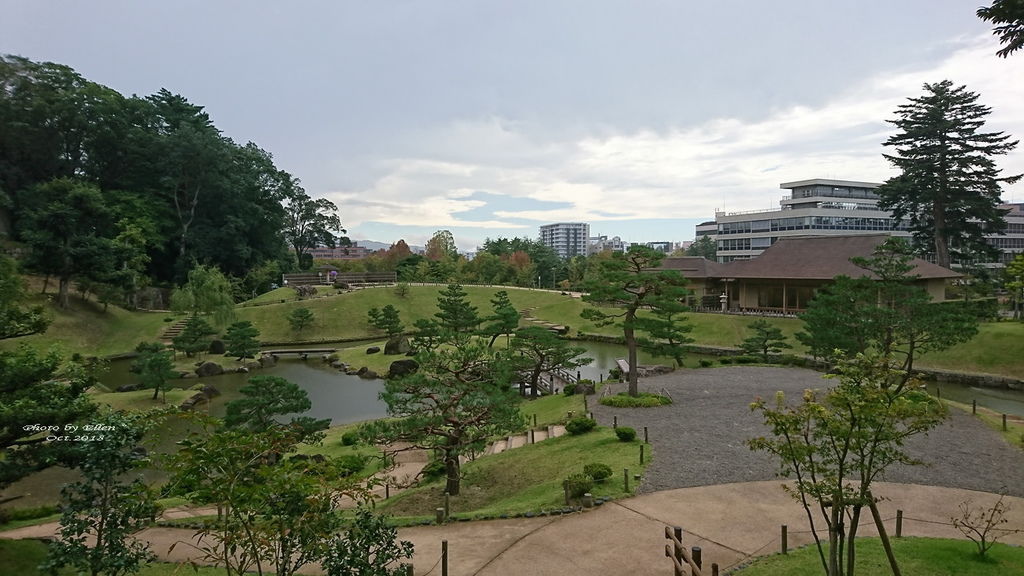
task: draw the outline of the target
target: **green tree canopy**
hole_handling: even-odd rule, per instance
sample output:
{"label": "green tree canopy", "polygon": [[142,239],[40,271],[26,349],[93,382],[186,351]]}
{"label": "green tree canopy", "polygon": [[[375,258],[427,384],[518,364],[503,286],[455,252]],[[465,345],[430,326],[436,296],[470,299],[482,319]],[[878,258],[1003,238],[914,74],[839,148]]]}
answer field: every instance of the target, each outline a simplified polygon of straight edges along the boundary
{"label": "green tree canopy", "polygon": [[309,308],[301,307],[293,310],[287,317],[292,330],[296,332],[300,332],[313,323],[314,319],[314,313]]}
{"label": "green tree canopy", "polygon": [[[278,376],[261,375],[250,378],[247,384],[239,388],[242,398],[228,402],[226,406],[225,424],[227,427],[252,431],[264,430],[281,425],[278,420],[278,416],[297,415],[308,411],[312,406],[307,393],[296,384]],[[330,424],[330,420],[317,420],[298,418],[293,418],[291,422],[308,435],[327,428]]]}
{"label": "green tree canopy", "polygon": [[1003,48],[997,51],[998,56],[1005,58],[1014,52],[1024,47],[1024,4],[1017,0],[994,0],[990,6],[984,6],[979,8],[976,13],[978,17],[994,24],[993,34],[998,37]]}
{"label": "green tree canopy", "polygon": [[248,321],[240,321],[232,324],[227,330],[225,337],[225,344],[227,353],[233,356],[237,356],[238,361],[248,357],[253,357],[260,351],[260,344],[258,340],[260,333],[258,329],[253,326],[252,322]]}
{"label": "green tree canopy", "polygon": [[[338,208],[335,204],[324,198],[313,200],[299,184],[299,179],[288,176],[285,180],[285,236],[295,252],[297,260],[301,266],[309,250],[321,244],[333,248],[338,244],[339,236],[346,233],[337,212]],[[347,245],[350,240],[341,236],[340,241]]]}
{"label": "green tree canopy", "polygon": [[901,174],[886,181],[877,191],[881,198],[879,208],[892,211],[895,219],[908,221],[919,248],[933,252],[939,265],[950,269],[953,258],[961,259],[969,253],[991,254],[994,249],[985,241],[985,235],[998,233],[1006,229],[1005,212],[1000,209],[1002,184],[1012,184],[1020,179],[1021,175],[1001,176],[993,158],[1009,153],[1018,143],[1002,132],[984,132],[985,120],[992,109],[978,103],[979,95],[945,80],[937,84],[924,84],[925,94],[899,106],[896,119],[889,121],[899,130],[883,144],[894,149],[894,154],[882,154]]}
{"label": "green tree canopy", "polygon": [[144,388],[152,388],[154,391],[152,399],[156,400],[160,392],[165,389],[166,381],[177,376],[173,368],[173,352],[160,343],[156,342],[141,342],[136,346],[137,358],[133,361],[130,371],[139,375],[140,382]]}
{"label": "green tree canopy", "polygon": [[228,323],[234,316],[234,303],[232,287],[230,281],[217,269],[211,266],[197,265],[188,274],[188,280],[185,285],[175,290],[171,298],[171,308],[177,312],[186,312],[195,315],[204,314],[211,315],[216,325],[222,326]]}
{"label": "green tree canopy", "polygon": [[507,291],[502,290],[495,293],[494,297],[490,301],[492,305],[493,314],[482,320],[487,323],[481,328],[481,333],[486,336],[490,336],[489,346],[493,346],[496,339],[501,335],[509,335],[517,330],[520,318],[519,312],[514,306],[509,298]]}
{"label": "green tree canopy", "polygon": [[207,350],[211,342],[211,337],[217,333],[215,329],[204,319],[198,316],[191,316],[187,320],[185,325],[180,333],[172,339],[172,344],[175,350],[183,352],[189,357]]}
{"label": "green tree canopy", "polygon": [[380,309],[376,308],[371,308],[368,312],[369,321],[372,326],[385,332],[389,338],[399,335],[403,332],[405,327],[401,322],[398,310],[393,305],[389,304]]}
{"label": "green tree canopy", "polygon": [[42,306],[32,306],[26,305],[27,297],[24,280],[18,273],[17,263],[11,258],[0,255],[0,340],[29,335],[45,331],[50,322]]}
{"label": "green tree canopy", "polygon": [[[638,396],[637,369],[637,349],[641,342],[637,336],[637,329],[644,325],[651,326],[652,319],[638,322],[638,313],[642,307],[665,311],[675,307],[686,295],[685,280],[677,271],[658,269],[664,254],[644,246],[634,245],[625,253],[616,253],[595,261],[595,268],[587,279],[588,294],[583,297],[584,301],[596,306],[584,310],[581,316],[602,326],[615,325],[622,328],[627,348],[629,368],[628,379],[629,395]],[[678,319],[673,313],[659,318],[663,327],[670,328]],[[677,331],[673,331],[674,338],[681,337]]]}
{"label": "green tree canopy", "polygon": [[531,388],[531,397],[537,397],[539,393],[539,384],[544,373],[559,369],[570,371],[593,362],[591,358],[581,356],[587,349],[572,344],[546,328],[535,326],[529,326],[515,330],[515,337],[511,341],[509,349],[513,354],[512,358],[518,369],[525,373],[524,384],[529,384]]}
{"label": "green tree canopy", "polygon": [[714,240],[709,235],[704,235],[699,238],[689,246],[686,251],[686,256],[695,256],[702,257],[711,261],[715,261],[717,254],[717,246]]}
{"label": "green tree canopy", "polygon": [[781,354],[782,350],[793,348],[786,342],[786,338],[780,329],[762,318],[747,326],[755,332],[739,345],[743,351],[749,354],[759,354],[764,362],[769,362],[771,355]]}

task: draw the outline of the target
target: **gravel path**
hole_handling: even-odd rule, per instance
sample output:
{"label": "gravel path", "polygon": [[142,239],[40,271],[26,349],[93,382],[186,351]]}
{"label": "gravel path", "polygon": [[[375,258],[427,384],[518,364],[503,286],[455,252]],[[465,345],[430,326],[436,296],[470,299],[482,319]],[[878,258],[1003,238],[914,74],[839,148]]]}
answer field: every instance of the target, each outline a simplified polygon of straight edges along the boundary
{"label": "gravel path", "polygon": [[[634,409],[611,408],[591,402],[595,418],[603,425],[612,425],[613,416],[618,416],[618,425],[635,427],[640,436],[647,425],[654,458],[639,488],[643,493],[686,487],[776,479],[777,464],[769,455],[749,450],[745,442],[750,438],[768,433],[758,414],[749,410],[750,403],[757,396],[771,398],[779,389],[792,399],[798,398],[805,388],[824,388],[827,383],[820,373],[805,369],[758,367],[724,367],[711,369],[687,370],[640,380],[641,391],[659,392],[668,389],[675,403],[659,408]],[[923,461],[926,465],[893,467],[880,480],[891,482],[931,485],[1004,493],[1024,498],[1024,452],[1007,444],[997,433],[970,415],[952,408],[949,419],[926,436],[913,437],[906,443],[912,456]],[[626,386],[616,384],[616,393]]]}

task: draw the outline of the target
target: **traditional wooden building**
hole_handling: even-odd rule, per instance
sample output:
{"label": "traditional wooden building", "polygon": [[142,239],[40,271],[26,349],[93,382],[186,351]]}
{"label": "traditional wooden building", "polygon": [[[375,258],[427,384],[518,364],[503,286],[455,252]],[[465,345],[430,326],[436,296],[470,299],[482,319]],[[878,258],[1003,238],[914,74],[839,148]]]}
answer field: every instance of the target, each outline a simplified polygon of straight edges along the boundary
{"label": "traditional wooden building", "polygon": [[[843,275],[855,278],[873,275],[850,261],[855,257],[871,257],[875,249],[890,237],[886,234],[847,236],[812,236],[781,238],[759,255],[750,259],[719,263],[696,257],[666,258],[661,267],[676,270],[690,281],[689,288],[694,292],[692,305],[699,308],[720,309],[723,305],[727,310],[790,314],[804,310],[817,289],[831,282],[836,276]],[[911,262],[914,267],[911,274],[917,277],[917,281],[937,302],[944,299],[946,282],[961,276],[955,272],[915,257]]]}

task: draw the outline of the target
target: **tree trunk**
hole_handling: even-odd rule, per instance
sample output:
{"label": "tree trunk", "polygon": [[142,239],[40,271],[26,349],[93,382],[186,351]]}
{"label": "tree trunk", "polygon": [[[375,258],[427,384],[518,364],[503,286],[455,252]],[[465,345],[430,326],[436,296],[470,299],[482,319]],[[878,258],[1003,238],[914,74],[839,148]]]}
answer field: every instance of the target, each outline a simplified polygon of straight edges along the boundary
{"label": "tree trunk", "polygon": [[848,537],[847,552],[847,565],[846,576],[853,576],[855,572],[855,546],[856,536],[859,524],[859,518],[861,511],[861,505],[856,505],[851,519]]}
{"label": "tree trunk", "polygon": [[891,546],[885,527],[878,510],[872,494],[868,491],[869,505],[877,530],[880,539],[887,556],[893,576],[902,576]]}
{"label": "tree trunk", "polygon": [[449,495],[454,496],[459,495],[461,478],[460,475],[460,465],[459,458],[453,447],[449,446],[445,448],[446,487],[446,491]]}
{"label": "tree trunk", "polygon": [[637,344],[635,334],[632,325],[635,318],[635,311],[627,311],[625,319],[624,336],[627,347],[628,355],[627,361],[629,366],[627,378],[628,384],[628,393],[630,397],[635,397],[639,396],[638,387],[637,354]]}
{"label": "tree trunk", "polygon": [[60,308],[67,309],[69,305],[69,293],[70,277],[59,277],[59,287],[58,304]]}
{"label": "tree trunk", "polygon": [[[539,365],[533,372],[531,381],[532,383],[530,397],[533,398],[537,398],[539,395],[539,387],[541,375],[541,371]],[[554,394],[554,390],[552,388],[551,393]]]}

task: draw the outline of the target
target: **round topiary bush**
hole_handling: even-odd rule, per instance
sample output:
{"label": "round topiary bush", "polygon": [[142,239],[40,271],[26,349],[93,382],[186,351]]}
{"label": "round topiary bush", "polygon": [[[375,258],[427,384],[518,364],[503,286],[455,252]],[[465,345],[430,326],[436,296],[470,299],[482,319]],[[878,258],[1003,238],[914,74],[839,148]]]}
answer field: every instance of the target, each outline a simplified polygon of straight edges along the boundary
{"label": "round topiary bush", "polygon": [[625,393],[621,393],[613,396],[607,396],[600,399],[600,404],[614,407],[625,408],[653,407],[671,404],[672,400],[668,397],[656,394],[646,393],[642,393],[635,397],[629,395]]}
{"label": "round topiary bush", "polygon": [[597,424],[595,420],[585,417],[577,417],[570,420],[565,426],[567,432],[572,435],[579,435],[593,430]]}
{"label": "round topiary bush", "polygon": [[623,442],[631,442],[636,439],[637,433],[635,429],[631,427],[619,427],[615,429],[615,433],[619,440]]}
{"label": "round topiary bush", "polygon": [[727,365],[732,364],[733,360],[732,358],[728,357],[724,357],[719,360],[719,362],[723,365]]}
{"label": "round topiary bush", "polygon": [[368,461],[368,457],[356,454],[347,454],[336,459],[335,463],[339,470],[339,474],[343,477],[351,476],[361,471]]}
{"label": "round topiary bush", "polygon": [[578,473],[571,475],[563,481],[563,486],[568,492],[570,497],[575,498],[580,498],[585,494],[591,491],[595,480],[587,474]]}
{"label": "round topiary bush", "polygon": [[602,463],[589,463],[584,466],[584,474],[591,477],[596,482],[601,482],[612,475],[612,470],[610,466]]}
{"label": "round topiary bush", "polygon": [[360,437],[357,431],[352,430],[344,433],[341,437],[341,442],[343,446],[350,446],[358,444]]}
{"label": "round topiary bush", "polygon": [[575,395],[576,391],[576,384],[569,383],[565,385],[563,389],[563,394],[567,396]]}
{"label": "round topiary bush", "polygon": [[706,359],[702,359],[700,360],[699,361],[699,365],[704,368],[710,367],[713,366],[714,362],[710,360]]}

